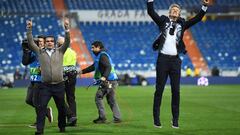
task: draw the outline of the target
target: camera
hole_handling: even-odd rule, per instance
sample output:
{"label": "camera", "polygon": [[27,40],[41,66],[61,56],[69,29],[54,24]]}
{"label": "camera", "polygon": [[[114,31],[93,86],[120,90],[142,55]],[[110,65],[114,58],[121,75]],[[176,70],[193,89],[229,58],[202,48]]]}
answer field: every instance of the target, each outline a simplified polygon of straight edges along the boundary
{"label": "camera", "polygon": [[22,40],[22,48],[25,49],[29,49],[28,44],[28,43],[27,39],[23,39],[25,40]]}
{"label": "camera", "polygon": [[[23,49],[25,50],[29,50],[29,46],[28,41],[29,40],[26,39],[22,40],[22,44],[21,44]],[[34,41],[37,46],[39,46],[38,43],[38,38],[34,38]]]}

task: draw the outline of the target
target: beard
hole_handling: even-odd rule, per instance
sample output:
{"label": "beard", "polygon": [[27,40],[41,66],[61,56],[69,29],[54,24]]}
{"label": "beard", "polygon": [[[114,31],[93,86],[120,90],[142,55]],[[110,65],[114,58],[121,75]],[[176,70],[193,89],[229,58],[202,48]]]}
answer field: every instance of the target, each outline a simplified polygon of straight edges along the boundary
{"label": "beard", "polygon": [[96,56],[100,53],[98,52],[92,51],[94,52],[92,53]]}

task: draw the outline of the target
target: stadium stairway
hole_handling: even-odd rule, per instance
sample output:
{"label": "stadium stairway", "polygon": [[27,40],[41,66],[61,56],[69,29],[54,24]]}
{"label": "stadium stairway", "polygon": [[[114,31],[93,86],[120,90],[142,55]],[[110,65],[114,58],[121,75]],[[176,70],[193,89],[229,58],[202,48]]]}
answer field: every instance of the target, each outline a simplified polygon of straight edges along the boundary
{"label": "stadium stairway", "polygon": [[185,39],[183,39],[186,45],[186,48],[188,52],[189,57],[191,60],[194,67],[195,68],[202,69],[200,70],[208,71],[208,66],[198,47],[190,31],[188,30],[183,34],[185,34],[183,38]]}
{"label": "stadium stairway", "polygon": [[53,6],[55,10],[58,17],[61,17],[63,13],[63,11],[64,13],[67,9],[65,5],[64,0],[52,0]]}
{"label": "stadium stairway", "polygon": [[[76,28],[72,28],[70,31],[72,41],[71,44],[72,49],[74,49],[77,53],[77,59],[79,66],[80,64],[81,69],[84,69],[93,63],[93,60],[89,51],[83,38],[82,34],[80,30]],[[93,77],[93,74],[83,74],[85,75],[82,75],[80,76],[86,78]]]}
{"label": "stadium stairway", "polygon": [[[79,66],[80,64],[81,69],[83,69],[87,67],[93,63],[93,60],[89,51],[87,48],[87,47],[83,38],[82,34],[80,30],[80,28],[72,28],[70,29],[71,41],[71,47],[77,54],[77,62]],[[61,17],[66,13],[67,9],[65,5],[64,0],[52,0],[54,8],[55,8],[56,13],[59,18],[63,18]],[[81,77],[88,78],[93,76],[93,74],[84,74],[86,75],[81,75]]]}

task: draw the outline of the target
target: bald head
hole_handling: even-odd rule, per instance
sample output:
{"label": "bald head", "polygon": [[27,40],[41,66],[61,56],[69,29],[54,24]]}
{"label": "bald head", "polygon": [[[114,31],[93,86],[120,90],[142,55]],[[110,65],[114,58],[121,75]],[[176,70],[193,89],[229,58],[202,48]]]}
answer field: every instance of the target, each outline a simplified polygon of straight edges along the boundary
{"label": "bald head", "polygon": [[65,40],[64,37],[60,36],[59,36],[57,40],[57,42],[58,46],[62,46]]}

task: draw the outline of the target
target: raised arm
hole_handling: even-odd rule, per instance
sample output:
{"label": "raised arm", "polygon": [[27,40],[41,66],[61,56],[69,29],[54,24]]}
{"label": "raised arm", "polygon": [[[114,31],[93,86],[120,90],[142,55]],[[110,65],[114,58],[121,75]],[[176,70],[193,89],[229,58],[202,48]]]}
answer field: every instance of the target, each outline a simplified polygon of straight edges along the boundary
{"label": "raised arm", "polygon": [[39,52],[39,47],[35,44],[32,34],[32,21],[31,20],[27,20],[27,38],[29,45],[30,50],[31,50],[38,54]]}
{"label": "raised arm", "polygon": [[69,19],[65,19],[64,22],[65,36],[65,40],[63,44],[60,48],[61,52],[63,52],[64,53],[70,45],[70,35],[69,31],[70,33],[69,26],[70,28],[69,23]]}
{"label": "raised arm", "polygon": [[161,26],[163,23],[165,19],[165,17],[164,16],[160,16],[155,12],[153,4],[154,2],[154,0],[147,0],[147,12],[148,14],[158,26]]}
{"label": "raised arm", "polygon": [[201,21],[205,14],[206,14],[208,6],[207,8],[207,6],[209,2],[207,1],[209,0],[203,0],[203,4],[201,9],[198,14],[194,17],[187,21],[186,21],[185,25],[185,29],[187,29],[192,26]]}

